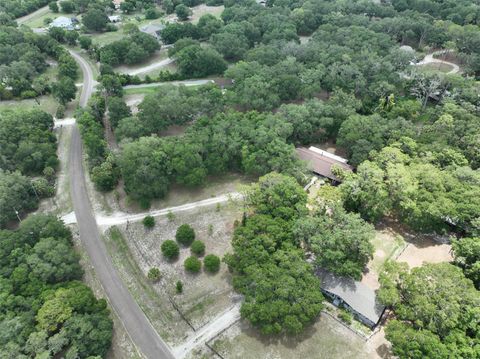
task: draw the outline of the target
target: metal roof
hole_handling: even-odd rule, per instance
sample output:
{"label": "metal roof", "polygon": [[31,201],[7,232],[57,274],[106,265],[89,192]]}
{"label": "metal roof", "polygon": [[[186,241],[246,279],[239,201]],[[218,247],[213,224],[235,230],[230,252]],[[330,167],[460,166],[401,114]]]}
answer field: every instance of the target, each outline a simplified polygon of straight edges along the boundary
{"label": "metal roof", "polygon": [[348,171],[352,171],[353,167],[347,164],[342,161],[338,160],[331,156],[322,155],[321,153],[302,147],[296,149],[298,155],[301,160],[306,161],[310,169],[314,172],[322,176],[337,181],[341,181],[332,172],[332,166],[336,165],[343,169]]}
{"label": "metal roof", "polygon": [[375,291],[361,283],[350,278],[337,276],[326,270],[317,268],[316,273],[321,280],[321,288],[339,297],[353,309],[357,312],[373,322],[377,324],[385,308],[382,304],[380,304],[376,296]]}

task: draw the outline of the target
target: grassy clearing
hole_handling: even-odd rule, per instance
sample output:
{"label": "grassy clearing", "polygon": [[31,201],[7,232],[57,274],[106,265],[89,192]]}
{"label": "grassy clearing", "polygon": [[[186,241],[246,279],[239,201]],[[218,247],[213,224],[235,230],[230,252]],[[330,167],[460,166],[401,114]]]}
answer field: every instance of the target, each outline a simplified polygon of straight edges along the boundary
{"label": "grassy clearing", "polygon": [[58,102],[51,96],[41,96],[35,99],[16,100],[6,101],[0,101],[0,111],[10,108],[20,108],[24,109],[31,108],[38,108],[52,115],[54,115],[56,111],[58,106]]}
{"label": "grassy clearing", "polygon": [[451,65],[450,65],[443,63],[428,63],[430,64],[421,65],[419,68],[425,71],[438,71],[443,73],[447,73],[454,69],[453,68]]}
{"label": "grassy clearing", "polygon": [[[130,72],[147,66],[152,65],[167,58],[168,58],[168,50],[166,49],[160,49],[162,50],[157,51],[150,57],[145,61],[141,63],[133,65],[125,65],[119,66],[115,68],[116,71],[122,73],[128,73]],[[162,68],[158,68],[151,71],[157,74],[161,69]],[[140,74],[138,75],[144,75],[144,73]]]}
{"label": "grassy clearing", "polygon": [[143,87],[139,88],[132,88],[124,89],[124,94],[125,96],[132,95],[145,95],[153,93],[155,93],[158,87]]}
{"label": "grassy clearing", "polygon": [[405,240],[403,238],[400,234],[388,227],[383,227],[376,230],[376,234],[374,239],[372,242],[375,248],[374,257],[368,267],[378,273],[382,270],[383,264],[388,260],[396,257],[406,244]]}
{"label": "grassy clearing", "polygon": [[361,359],[370,357],[365,342],[355,334],[327,315],[322,313],[318,320],[300,336],[273,339],[262,336],[248,324],[243,322],[238,323],[227,330],[210,343],[222,356],[229,359],[258,358],[292,359],[297,358],[326,358],[330,359],[351,358]]}
{"label": "grassy clearing", "polygon": [[[188,223],[195,229],[196,238],[204,242],[206,247],[205,254],[215,254],[221,257],[231,249],[230,242],[233,230],[233,224],[236,219],[241,219],[241,208],[233,204],[225,204],[219,207],[213,206],[200,208],[189,211],[175,213],[173,220],[165,216],[156,218],[156,226],[152,229],[146,229],[141,222],[132,223],[118,227],[123,232],[127,248],[122,248],[130,252],[134,260],[138,265],[141,277],[145,278],[150,268],[155,267],[160,269],[162,276],[160,284],[151,285],[152,291],[165,291],[175,302],[189,322],[196,328],[205,324],[213,317],[229,308],[232,304],[233,289],[230,283],[230,275],[226,266],[222,264],[219,272],[215,274],[209,274],[202,271],[197,274],[190,274],[185,271],[183,264],[184,260],[191,255],[190,248],[181,247],[179,258],[173,261],[166,260],[162,255],[160,247],[165,240],[175,239],[175,232],[181,224]],[[177,294],[175,286],[177,281],[181,281],[183,285],[183,294]],[[134,276],[138,279],[138,275]]]}
{"label": "grassy clearing", "polygon": [[180,339],[185,336],[189,329],[172,306],[160,285],[158,289],[154,289],[152,285],[148,281],[143,271],[139,267],[136,260],[132,254],[123,234],[118,227],[112,227],[103,238],[113,262],[121,277],[127,287],[156,330],[163,339],[170,343]]}

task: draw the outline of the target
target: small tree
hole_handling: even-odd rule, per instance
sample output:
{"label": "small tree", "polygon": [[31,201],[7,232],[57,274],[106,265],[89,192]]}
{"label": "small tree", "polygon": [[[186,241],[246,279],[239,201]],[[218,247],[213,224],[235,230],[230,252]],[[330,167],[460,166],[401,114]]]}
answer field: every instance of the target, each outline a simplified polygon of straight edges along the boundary
{"label": "small tree", "polygon": [[190,246],[194,240],[195,238],[195,233],[193,229],[190,225],[186,224],[181,224],[183,225],[179,226],[176,232],[176,240],[181,244],[185,246]]}
{"label": "small tree", "polygon": [[57,13],[59,12],[59,8],[56,1],[53,1],[48,4],[49,8],[53,13]]}
{"label": "small tree", "polygon": [[177,281],[176,284],[176,292],[177,294],[181,294],[183,291],[183,283],[181,281]]}
{"label": "small tree", "polygon": [[215,273],[219,271],[220,265],[220,258],[217,256],[213,254],[208,254],[204,259],[204,264],[205,270],[211,273]]}
{"label": "small tree", "polygon": [[161,278],[161,273],[159,269],[155,267],[152,267],[148,272],[147,276],[150,281],[154,282],[154,283],[159,281]]}
{"label": "small tree", "polygon": [[205,245],[202,241],[198,240],[195,240],[192,244],[190,249],[193,255],[202,256],[205,254]]}
{"label": "small tree", "polygon": [[150,216],[146,216],[146,218],[145,216],[142,222],[143,224],[146,228],[153,228],[155,224],[155,220],[154,217]]}
{"label": "small tree", "polygon": [[85,50],[89,50],[92,45],[92,41],[91,37],[85,36],[80,36],[79,39],[79,43],[81,48]]}
{"label": "small tree", "polygon": [[174,220],[175,219],[175,215],[170,209],[167,213],[167,218],[170,222]]}
{"label": "small tree", "polygon": [[201,267],[201,261],[197,258],[193,256],[189,256],[184,262],[184,266],[187,271],[193,273],[197,273],[200,271]]}
{"label": "small tree", "polygon": [[162,253],[166,258],[170,260],[178,257],[179,253],[179,247],[177,243],[175,241],[171,240],[166,240],[166,241],[162,243],[161,248]]}
{"label": "small tree", "polygon": [[188,7],[183,4],[180,4],[175,7],[175,12],[179,20],[183,21],[188,20],[189,16],[192,15],[192,10]]}

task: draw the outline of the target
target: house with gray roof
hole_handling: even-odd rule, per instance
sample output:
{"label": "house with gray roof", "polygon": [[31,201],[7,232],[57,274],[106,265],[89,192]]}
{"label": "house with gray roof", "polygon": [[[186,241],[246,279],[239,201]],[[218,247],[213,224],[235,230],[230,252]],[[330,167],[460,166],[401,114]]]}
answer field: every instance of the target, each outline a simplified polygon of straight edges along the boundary
{"label": "house with gray roof", "polygon": [[321,281],[321,289],[324,294],[331,299],[334,305],[338,307],[343,307],[348,310],[360,321],[372,329],[378,324],[386,308],[378,300],[374,290],[361,283],[350,278],[337,276],[330,272],[323,269],[317,269],[316,272]]}
{"label": "house with gray roof", "polygon": [[62,16],[55,18],[49,25],[50,28],[61,28],[65,30],[75,30],[78,26],[78,22],[79,21],[74,18],[70,18],[63,16]]}
{"label": "house with gray roof", "polygon": [[161,31],[165,28],[165,25],[159,24],[149,24],[140,28],[140,31],[155,37],[158,40],[160,40],[160,35]]}

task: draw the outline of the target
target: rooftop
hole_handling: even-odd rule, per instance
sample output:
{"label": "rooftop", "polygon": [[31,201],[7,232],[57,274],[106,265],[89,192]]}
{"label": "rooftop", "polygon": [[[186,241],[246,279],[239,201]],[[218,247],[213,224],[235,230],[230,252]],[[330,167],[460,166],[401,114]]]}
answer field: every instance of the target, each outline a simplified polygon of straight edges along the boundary
{"label": "rooftop", "polygon": [[332,172],[332,166],[335,165],[347,171],[352,171],[353,167],[347,164],[345,159],[335,155],[319,149],[312,147],[308,149],[306,148],[300,147],[296,149],[298,155],[301,160],[306,161],[309,168],[314,172],[322,176],[336,181],[341,181]]}
{"label": "rooftop", "polygon": [[323,269],[317,269],[316,272],[317,276],[321,279],[321,288],[339,297],[355,311],[375,323],[377,324],[385,308],[383,305],[378,302],[375,291],[366,286],[362,283],[349,278],[337,276],[330,272]]}

